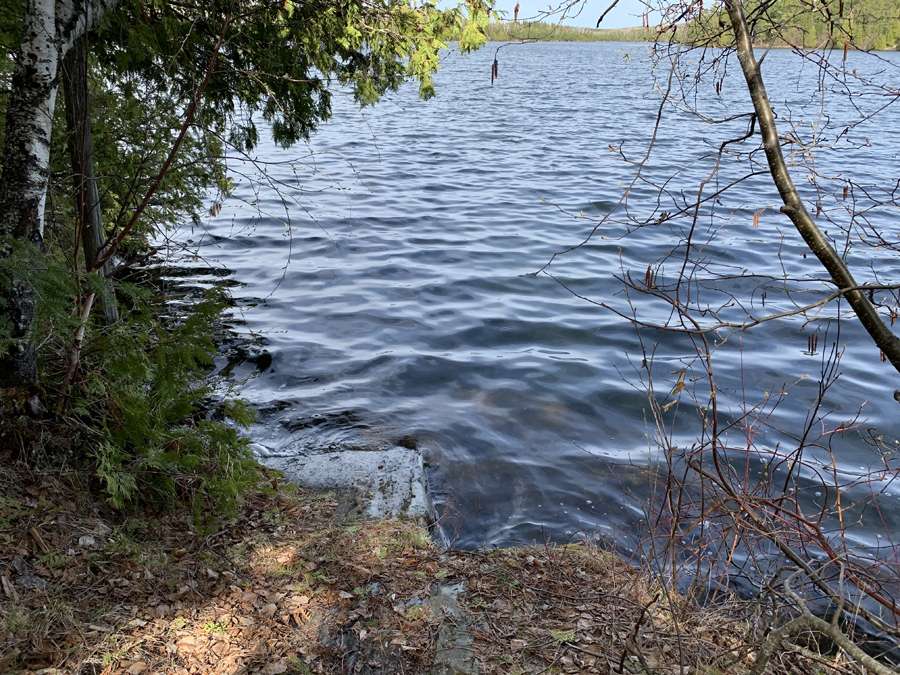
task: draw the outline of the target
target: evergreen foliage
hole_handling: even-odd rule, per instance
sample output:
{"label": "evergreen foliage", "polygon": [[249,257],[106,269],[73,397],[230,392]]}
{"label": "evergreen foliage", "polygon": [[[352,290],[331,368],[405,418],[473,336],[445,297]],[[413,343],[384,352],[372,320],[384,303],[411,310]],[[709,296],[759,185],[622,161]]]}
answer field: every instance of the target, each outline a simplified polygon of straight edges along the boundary
{"label": "evergreen foliage", "polygon": [[[752,30],[759,46],[797,46],[810,49],[829,47],[843,49],[846,40],[850,49],[879,50],[893,50],[900,47],[900,4],[893,0],[750,0],[745,3],[745,11],[752,20]],[[678,40],[690,44],[712,44],[718,46],[729,44],[730,30],[726,14],[720,6],[711,4],[688,24],[678,24],[675,29],[657,35],[656,28],[591,29],[538,21],[492,22],[484,30],[489,41],[635,42],[670,40],[675,35]]]}
{"label": "evergreen foliage", "polygon": [[[752,28],[758,46],[796,46],[808,49],[834,48],[843,49],[846,40],[850,49],[891,50],[900,48],[900,4],[893,0],[761,0],[745,1],[745,11],[752,20]],[[669,40],[676,36],[679,41],[691,44],[712,44],[719,47],[729,44],[730,30],[725,10],[715,4],[686,24],[678,24],[675,29],[658,36],[655,28],[624,28],[604,29],[586,28],[539,21],[493,21],[484,30],[490,42],[528,41],[549,42],[644,42]]]}
{"label": "evergreen foliage", "polygon": [[[163,315],[164,298],[154,298],[145,286],[119,281],[115,291],[126,310],[118,323],[107,327],[94,320],[88,324],[77,382],[66,394],[60,390],[72,337],[80,321],[71,309],[78,306],[78,295],[90,289],[72,284],[72,272],[61,246],[51,246],[46,255],[31,244],[23,244],[11,255],[0,259],[0,288],[9,286],[12,279],[27,277],[37,300],[35,323],[41,330],[41,395],[54,415],[46,414],[36,422],[28,417],[16,392],[4,392],[0,405],[3,422],[0,445],[7,447],[24,446],[26,459],[52,465],[72,465],[93,471],[110,502],[118,508],[141,503],[167,504],[198,500],[221,509],[231,509],[236,495],[257,481],[256,464],[237,428],[249,424],[253,417],[244,401],[227,396],[215,406],[210,403],[212,391],[204,379],[208,373],[216,347],[212,339],[213,327],[226,303],[220,291],[213,291],[181,317]],[[85,281],[103,282],[97,275],[86,275]]]}
{"label": "evergreen foliage", "polygon": [[255,465],[245,439],[224,418],[245,427],[253,418],[244,401],[226,398],[214,409],[216,420],[205,402],[212,391],[203,379],[212,362],[215,346],[210,336],[212,326],[224,305],[213,297],[194,306],[186,317],[169,326],[150,310],[138,288],[132,288],[135,306],[129,317],[97,336],[82,366],[86,394],[75,399],[68,413],[91,423],[94,429],[103,429],[93,456],[97,463],[97,471],[112,502],[120,508],[140,493],[145,500],[150,495],[156,500],[180,500],[187,496],[201,495],[220,506],[230,507],[235,496],[255,481]]}
{"label": "evergreen foliage", "polygon": [[[231,145],[244,150],[252,149],[258,140],[257,116],[270,123],[273,139],[284,147],[307,138],[320,121],[329,118],[333,83],[350,88],[359,105],[371,105],[386,92],[396,90],[408,77],[418,81],[423,98],[434,96],[432,75],[439,66],[439,52],[455,39],[463,54],[483,44],[487,7],[472,1],[465,21],[460,7],[440,11],[432,2],[418,4],[397,0],[372,4],[351,0],[235,2],[223,0],[174,4],[166,2],[125,2],[100,32],[94,52],[103,66],[128,78],[131,86],[124,93],[134,93],[147,84],[167,92],[171,101],[184,100],[184,92],[192,92],[220,36],[223,42],[215,73],[204,93],[198,117],[204,129],[221,134]],[[223,33],[226,18],[231,17]]]}
{"label": "evergreen foliage", "polygon": [[[55,108],[43,242],[33,243],[7,235],[0,244],[0,356],[15,354],[26,344],[36,349],[40,379],[31,386],[7,388],[0,396],[0,447],[31,461],[88,469],[109,502],[120,509],[144,503],[183,503],[228,508],[239,494],[262,476],[239,430],[253,419],[244,401],[228,397],[213,406],[206,377],[216,348],[211,335],[227,300],[219,290],[174,318],[166,309],[166,299],[151,294],[147,285],[123,281],[121,272],[150,253],[156,234],[187,220],[199,222],[213,197],[213,210],[231,190],[225,163],[226,148],[249,151],[259,143],[261,120],[282,147],[307,138],[330,113],[333,88],[350,89],[359,105],[371,105],[409,79],[417,79],[423,99],[434,95],[432,75],[439,65],[439,53],[453,39],[463,53],[483,45],[488,6],[473,0],[464,8],[438,9],[434,4],[389,0],[373,4],[359,0],[321,0],[310,3],[279,0],[220,0],[171,3],[160,0],[123,0],[87,38],[92,147],[106,241],[122,240],[115,253],[120,273],[108,279],[90,271],[79,249],[79,206],[74,199],[62,104]],[[15,85],[13,64],[27,3],[15,0],[0,10],[0,112],[5,112]],[[23,297],[32,317],[25,341],[18,339],[3,309]],[[117,298],[122,319],[109,326],[91,309],[93,298]]]}

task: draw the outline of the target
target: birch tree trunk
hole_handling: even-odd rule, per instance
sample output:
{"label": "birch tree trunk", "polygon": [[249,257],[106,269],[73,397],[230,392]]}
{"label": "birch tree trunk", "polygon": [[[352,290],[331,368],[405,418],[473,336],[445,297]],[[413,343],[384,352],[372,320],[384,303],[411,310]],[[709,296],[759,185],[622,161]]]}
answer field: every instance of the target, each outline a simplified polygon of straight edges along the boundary
{"label": "birch tree trunk", "polygon": [[57,93],[59,56],[56,42],[55,27],[56,13],[55,0],[28,0],[21,43],[11,84],[11,93],[6,116],[6,135],[0,180],[0,234],[29,240],[37,244],[42,243],[45,200],[49,174],[49,154],[53,112]]}
{"label": "birch tree trunk", "polygon": [[[24,240],[42,246],[45,201],[49,174],[49,154],[53,112],[57,93],[59,56],[56,43],[55,27],[56,9],[54,0],[28,0],[21,43],[11,84],[11,92],[6,117],[6,134],[0,180],[0,255],[10,255],[12,243],[5,239]],[[23,279],[14,279],[2,312],[11,325],[11,337],[19,341],[17,348],[0,360],[0,385],[37,383],[37,372],[34,346],[27,341],[36,303]]]}
{"label": "birch tree trunk", "polygon": [[[14,242],[30,242],[42,250],[45,205],[50,173],[50,145],[53,116],[60,79],[60,62],[72,45],[98,22],[106,12],[113,9],[119,0],[89,0],[83,3],[72,0],[26,0],[21,42],[16,57],[6,115],[5,139],[2,154],[0,180],[0,256],[10,256]],[[10,322],[12,338],[18,342],[9,353],[0,356],[0,387],[37,384],[37,373],[34,347],[29,340],[36,302],[25,279],[16,279],[6,291],[0,317]]]}

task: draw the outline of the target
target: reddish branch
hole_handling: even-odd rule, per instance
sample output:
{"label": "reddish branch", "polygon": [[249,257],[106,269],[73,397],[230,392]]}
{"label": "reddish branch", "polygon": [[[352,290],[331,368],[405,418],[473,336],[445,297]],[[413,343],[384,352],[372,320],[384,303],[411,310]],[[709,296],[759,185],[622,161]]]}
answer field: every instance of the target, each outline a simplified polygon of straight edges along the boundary
{"label": "reddish branch", "polygon": [[231,22],[234,0],[232,0],[223,27],[212,54],[205,76],[190,103],[185,120],[165,162],[136,210],[127,224],[112,242],[103,256],[95,262],[92,272],[96,271],[112,258],[121,243],[133,228],[144,211],[166,175],[190,127],[203,93],[212,76],[217,58],[223,44],[226,33]]}

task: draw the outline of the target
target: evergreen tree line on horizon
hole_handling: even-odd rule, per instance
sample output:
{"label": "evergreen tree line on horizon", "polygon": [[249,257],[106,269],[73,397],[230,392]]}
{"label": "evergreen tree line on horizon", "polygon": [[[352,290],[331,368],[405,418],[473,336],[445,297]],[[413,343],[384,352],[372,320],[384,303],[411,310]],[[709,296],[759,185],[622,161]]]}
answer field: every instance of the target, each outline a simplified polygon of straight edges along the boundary
{"label": "evergreen tree line on horizon", "polygon": [[[758,46],[844,49],[845,42],[850,49],[871,50],[895,50],[900,48],[900,4],[893,0],[755,0],[748,4],[746,12],[764,26],[769,25],[770,42],[759,41]],[[727,18],[720,6],[703,9],[692,20],[659,32],[659,25],[646,28],[640,26],[610,29],[569,26],[546,21],[493,21],[484,29],[488,41],[637,42],[658,40],[722,46],[730,42]]]}

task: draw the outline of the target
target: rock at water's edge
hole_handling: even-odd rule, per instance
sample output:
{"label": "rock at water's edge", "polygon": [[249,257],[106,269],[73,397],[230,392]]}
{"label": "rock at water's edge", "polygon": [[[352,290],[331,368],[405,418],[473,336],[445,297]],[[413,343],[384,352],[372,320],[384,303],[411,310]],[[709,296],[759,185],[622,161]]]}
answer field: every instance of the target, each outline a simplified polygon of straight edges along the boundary
{"label": "rock at water's edge", "polygon": [[427,525],[435,521],[435,513],[421,454],[417,451],[399,447],[392,447],[385,450],[347,450],[307,455],[268,457],[261,458],[266,465],[284,472],[286,479],[305,487],[317,489],[351,489],[355,494],[364,518],[373,519],[410,518]]}

